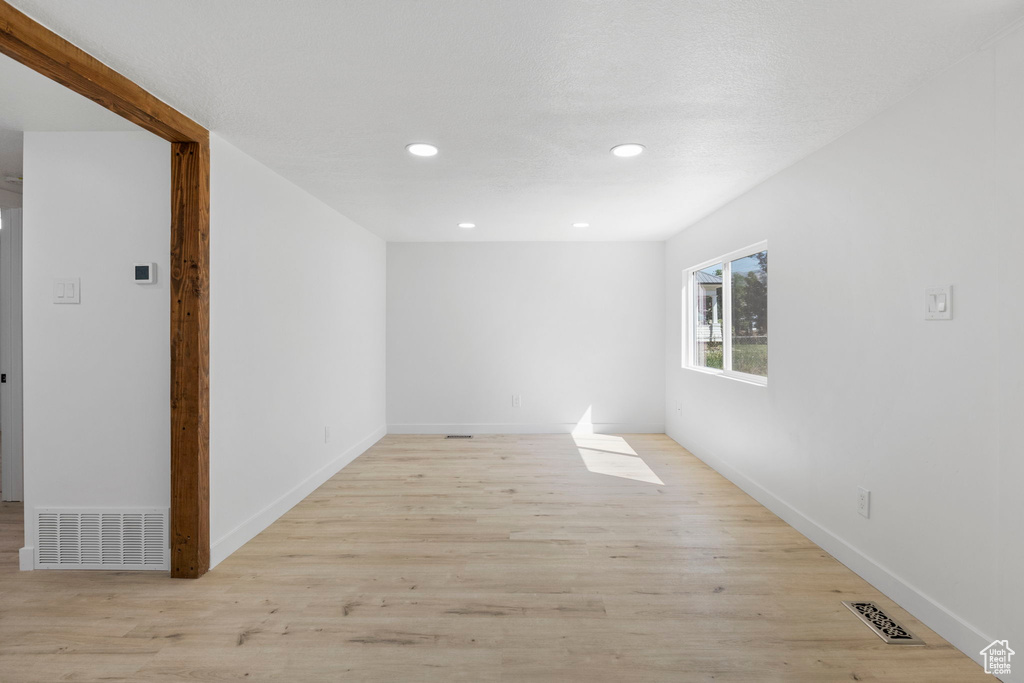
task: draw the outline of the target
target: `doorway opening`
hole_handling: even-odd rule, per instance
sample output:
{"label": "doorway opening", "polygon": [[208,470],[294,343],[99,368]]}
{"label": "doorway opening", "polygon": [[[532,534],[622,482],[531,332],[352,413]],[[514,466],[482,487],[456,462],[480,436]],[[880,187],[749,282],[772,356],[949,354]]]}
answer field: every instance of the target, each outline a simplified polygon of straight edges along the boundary
{"label": "doorway opening", "polygon": [[20,164],[11,162],[12,159],[20,159],[20,136],[3,131],[0,135],[0,157],[5,165],[17,165],[18,169],[0,169],[4,173],[0,196],[0,564],[17,566],[23,533],[24,516],[23,511],[24,490],[22,428],[21,317],[21,257],[22,211],[16,180],[20,180]]}

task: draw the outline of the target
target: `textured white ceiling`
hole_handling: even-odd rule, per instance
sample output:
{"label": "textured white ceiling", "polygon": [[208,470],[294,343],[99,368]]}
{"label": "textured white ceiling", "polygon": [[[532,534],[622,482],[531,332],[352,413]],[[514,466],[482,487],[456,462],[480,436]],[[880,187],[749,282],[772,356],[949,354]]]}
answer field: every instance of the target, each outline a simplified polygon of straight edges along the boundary
{"label": "textured white ceiling", "polygon": [[[873,115],[1024,14],[1024,0],[289,0],[89,0],[12,0],[14,4],[369,229],[392,240],[479,240],[664,239]],[[609,147],[630,140],[644,143],[649,153],[632,160],[611,157]],[[442,153],[433,159],[410,158],[402,148],[411,141],[435,142]],[[478,223],[476,231],[458,230],[461,220]],[[592,223],[586,231],[570,227],[576,220]]]}
{"label": "textured white ceiling", "polygon": [[6,182],[3,177],[22,174],[22,131],[127,130],[139,130],[137,127],[104,108],[6,57],[0,55],[0,188],[21,193],[21,185]]}

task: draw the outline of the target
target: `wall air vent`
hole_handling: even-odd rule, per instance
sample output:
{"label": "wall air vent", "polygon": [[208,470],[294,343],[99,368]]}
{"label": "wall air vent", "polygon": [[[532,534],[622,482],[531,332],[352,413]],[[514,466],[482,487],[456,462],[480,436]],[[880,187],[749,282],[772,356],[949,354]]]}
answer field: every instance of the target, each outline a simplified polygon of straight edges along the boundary
{"label": "wall air vent", "polygon": [[169,570],[168,509],[104,509],[36,508],[36,527],[37,531],[35,565],[38,569]]}
{"label": "wall air vent", "polygon": [[472,435],[446,435],[445,438],[448,439],[473,439]]}
{"label": "wall air vent", "polygon": [[925,645],[924,641],[917,637],[907,629],[885,613],[882,609],[872,602],[850,602],[844,601],[842,604],[852,611],[858,617],[887,644],[898,644]]}

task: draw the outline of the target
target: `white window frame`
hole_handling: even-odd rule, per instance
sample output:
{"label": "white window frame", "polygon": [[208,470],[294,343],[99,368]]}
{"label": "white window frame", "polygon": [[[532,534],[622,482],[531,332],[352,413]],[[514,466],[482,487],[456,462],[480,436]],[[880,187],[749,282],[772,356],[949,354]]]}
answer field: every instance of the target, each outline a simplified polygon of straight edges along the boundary
{"label": "white window frame", "polygon": [[[682,305],[682,317],[683,351],[682,368],[764,386],[769,382],[767,377],[732,370],[732,322],[731,261],[769,250],[766,240],[706,261],[686,269],[683,273]],[[695,325],[696,321],[695,296],[693,281],[696,272],[717,264],[722,264],[723,272],[723,308],[722,313],[723,365],[725,369],[709,368],[695,364],[696,348],[695,338],[696,334]],[[768,300],[771,301],[770,290]]]}

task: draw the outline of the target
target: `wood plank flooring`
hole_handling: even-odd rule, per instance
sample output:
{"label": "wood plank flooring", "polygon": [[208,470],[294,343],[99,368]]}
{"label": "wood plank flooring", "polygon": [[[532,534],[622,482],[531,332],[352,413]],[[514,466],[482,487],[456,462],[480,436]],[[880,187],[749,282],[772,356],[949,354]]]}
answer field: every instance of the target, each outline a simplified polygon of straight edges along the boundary
{"label": "wood plank flooring", "polygon": [[[150,573],[17,571],[17,549],[21,544],[21,507],[0,506],[0,681],[416,681],[687,682],[990,681],[981,668],[783,522],[662,434],[590,438],[578,444],[569,435],[513,436],[454,441],[435,436],[388,436],[234,555],[197,582]],[[852,599],[875,599],[928,643],[922,647],[886,646],[839,603]]]}

